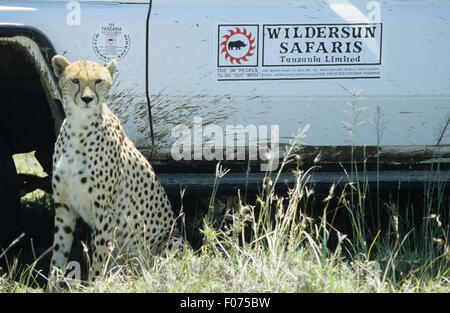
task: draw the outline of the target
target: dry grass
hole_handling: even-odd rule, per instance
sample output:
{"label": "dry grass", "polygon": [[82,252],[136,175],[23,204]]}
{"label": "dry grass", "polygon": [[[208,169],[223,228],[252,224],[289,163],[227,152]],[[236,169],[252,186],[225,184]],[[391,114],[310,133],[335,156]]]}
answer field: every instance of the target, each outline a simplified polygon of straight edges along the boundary
{"label": "dry grass", "polygon": [[[222,216],[222,220],[212,220],[212,216],[216,216],[213,204],[205,216],[201,231],[204,239],[202,247],[196,251],[187,251],[183,257],[150,257],[143,253],[118,266],[114,264],[105,276],[94,282],[85,282],[68,285],[60,291],[71,292],[295,292],[450,292],[450,257],[448,237],[448,225],[442,225],[438,212],[431,214],[422,222],[427,224],[422,234],[415,234],[417,243],[414,249],[409,248],[412,229],[407,230],[399,220],[395,204],[390,204],[390,225],[387,231],[380,229],[375,235],[365,228],[361,208],[362,198],[366,196],[364,189],[357,189],[354,184],[348,184],[337,194],[333,185],[328,195],[322,199],[322,213],[316,218],[306,215],[314,190],[307,184],[314,169],[304,171],[298,168],[295,172],[297,183],[283,196],[276,193],[277,175],[267,174],[263,188],[255,203],[250,205],[239,202]],[[40,275],[31,266],[18,273],[13,273],[13,268],[0,275],[0,292],[42,292],[43,288],[33,285],[34,278]],[[352,234],[345,234],[338,231],[333,223],[333,213],[338,209],[347,211],[352,227]],[[280,170],[287,164],[298,160],[298,156],[288,151]],[[20,169],[21,163],[28,167],[30,162],[26,159],[16,159]],[[218,184],[225,169],[218,172]]]}

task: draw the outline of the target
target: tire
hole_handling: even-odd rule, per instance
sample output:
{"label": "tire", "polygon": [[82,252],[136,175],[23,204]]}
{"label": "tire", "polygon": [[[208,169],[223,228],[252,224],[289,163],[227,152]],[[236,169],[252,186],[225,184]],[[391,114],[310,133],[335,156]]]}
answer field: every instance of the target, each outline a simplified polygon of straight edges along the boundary
{"label": "tire", "polygon": [[20,210],[20,205],[19,182],[13,158],[8,146],[0,134],[0,248],[6,248],[13,240],[17,238],[19,232]]}

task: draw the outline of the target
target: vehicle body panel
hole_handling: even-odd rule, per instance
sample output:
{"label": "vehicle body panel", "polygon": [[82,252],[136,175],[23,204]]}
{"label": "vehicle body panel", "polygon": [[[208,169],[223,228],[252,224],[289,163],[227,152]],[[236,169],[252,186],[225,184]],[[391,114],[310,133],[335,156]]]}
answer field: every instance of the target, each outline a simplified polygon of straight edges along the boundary
{"label": "vehicle body panel", "polygon": [[[111,94],[110,107],[122,122],[126,133],[141,151],[156,164],[175,164],[172,153],[173,144],[178,138],[172,133],[177,126],[184,125],[189,129],[193,147],[202,146],[211,138],[204,134],[204,127],[215,124],[223,130],[224,145],[248,147],[255,144],[246,139],[244,143],[225,131],[228,126],[244,125],[266,126],[267,133],[258,133],[256,146],[271,139],[270,128],[275,124],[279,128],[279,145],[288,145],[301,128],[311,125],[301,143],[310,148],[311,155],[321,152],[327,162],[346,162],[352,157],[348,152],[353,147],[368,147],[369,156],[385,162],[431,162],[438,159],[447,163],[450,158],[450,87],[448,70],[450,66],[450,1],[281,1],[256,0],[240,1],[215,1],[155,0],[147,1],[75,1],[81,9],[79,23],[70,22],[70,15],[74,9],[73,3],[65,1],[0,1],[0,23],[29,25],[38,29],[48,37],[57,52],[71,60],[88,59],[103,63],[107,63],[94,50],[99,44],[94,39],[107,25],[120,26],[119,36],[127,35],[129,40],[126,52],[119,60],[117,73]],[[265,26],[274,25],[283,28],[287,25],[346,25],[379,23],[381,40],[374,45],[380,56],[379,78],[314,79],[218,80],[222,36],[219,32],[222,25],[258,25],[258,66],[248,67],[262,69],[264,39],[268,39]],[[147,15],[151,7],[148,38],[146,31]],[[206,161],[201,156],[192,160],[199,164]],[[242,67],[231,64],[229,68],[238,70]],[[201,123],[200,128],[194,125],[194,118]],[[150,119],[153,127],[151,134]]]}
{"label": "vehicle body panel", "polygon": [[98,57],[93,51],[93,35],[101,32],[102,26],[107,26],[111,23],[122,28],[122,34],[127,34],[130,38],[129,48],[123,59],[119,60],[118,71],[114,79],[109,105],[122,122],[126,133],[135,143],[139,147],[148,147],[151,142],[148,108],[145,90],[145,67],[143,68],[146,58],[146,38],[145,33],[148,3],[137,4],[121,3],[109,1],[80,1],[80,19],[79,24],[69,24],[67,20],[74,8],[68,5],[68,1],[0,1],[0,21],[3,25],[16,24],[29,25],[39,30],[47,36],[53,45],[57,53],[63,55],[70,61],[85,59],[93,60],[105,65],[107,61]]}
{"label": "vehicle body panel", "polygon": [[[150,21],[150,89],[156,149],[153,157],[167,158],[175,138],[170,136],[172,129],[180,123],[194,129],[193,115],[201,117],[203,125],[219,124],[225,132],[226,125],[274,125],[279,125],[280,143],[288,144],[302,127],[311,124],[303,143],[316,147],[326,147],[380,146],[381,152],[395,160],[396,156],[411,157],[422,153],[422,159],[431,158],[439,141],[441,153],[449,151],[450,137],[445,129],[450,116],[449,54],[450,50],[450,1],[380,1],[379,21],[382,25],[381,79],[257,80],[219,81],[217,77],[219,48],[218,25],[259,25],[260,46],[263,39],[262,26],[269,24],[336,24],[368,23],[373,8],[368,7],[369,1],[206,1],[154,1]],[[358,93],[362,97],[355,107],[350,106],[352,95]],[[260,60],[262,52],[259,48]]]}

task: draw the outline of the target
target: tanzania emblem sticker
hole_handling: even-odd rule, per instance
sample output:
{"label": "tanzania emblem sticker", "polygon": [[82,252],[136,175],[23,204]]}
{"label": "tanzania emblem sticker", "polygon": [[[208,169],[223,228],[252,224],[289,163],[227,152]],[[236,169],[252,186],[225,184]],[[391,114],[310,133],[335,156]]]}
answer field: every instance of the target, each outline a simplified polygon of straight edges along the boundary
{"label": "tanzania emblem sticker", "polygon": [[101,26],[94,34],[92,38],[92,47],[94,52],[102,61],[107,62],[115,58],[119,60],[123,59],[127,54],[130,48],[130,35],[124,30],[123,26],[113,23],[109,23],[109,24]]}
{"label": "tanzania emblem sticker", "polygon": [[258,66],[258,37],[259,25],[219,25],[218,38],[218,67],[229,67]]}

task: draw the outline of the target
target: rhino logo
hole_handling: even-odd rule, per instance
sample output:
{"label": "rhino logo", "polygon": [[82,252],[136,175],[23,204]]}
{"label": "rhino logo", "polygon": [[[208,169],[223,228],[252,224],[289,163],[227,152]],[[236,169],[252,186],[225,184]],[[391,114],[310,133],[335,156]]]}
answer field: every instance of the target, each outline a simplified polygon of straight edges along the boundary
{"label": "rhino logo", "polygon": [[257,66],[257,49],[258,25],[242,25],[238,26],[228,25],[219,25],[219,38],[218,65],[221,66],[243,65],[248,66]]}
{"label": "rhino logo", "polygon": [[242,47],[246,47],[247,46],[243,41],[239,40],[235,41],[232,41],[228,42],[228,50],[232,50],[234,49],[241,50]]}

